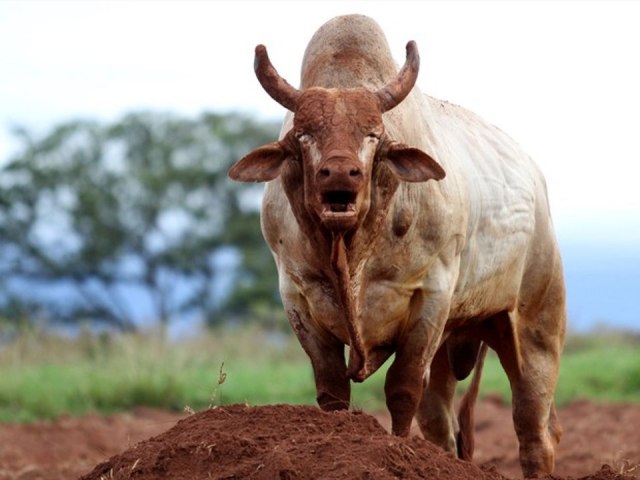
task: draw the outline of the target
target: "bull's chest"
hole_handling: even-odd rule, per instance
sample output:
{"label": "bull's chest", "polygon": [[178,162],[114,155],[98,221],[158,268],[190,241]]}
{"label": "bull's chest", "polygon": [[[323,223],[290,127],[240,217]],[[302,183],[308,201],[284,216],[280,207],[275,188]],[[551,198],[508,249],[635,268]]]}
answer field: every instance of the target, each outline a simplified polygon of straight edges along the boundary
{"label": "bull's chest", "polygon": [[[410,275],[398,267],[388,266],[382,271],[374,261],[369,265],[363,265],[350,276],[349,287],[350,300],[353,302],[355,315],[354,321],[361,336],[365,349],[370,350],[376,347],[394,344],[409,320],[411,312],[411,300],[414,294],[422,285],[418,274]],[[309,320],[314,328],[338,338],[345,344],[350,344],[348,325],[349,308],[343,304],[335,278],[331,274],[315,276],[309,272],[304,281],[299,282],[297,286],[300,293],[300,300],[304,302],[304,308],[309,314]]]}

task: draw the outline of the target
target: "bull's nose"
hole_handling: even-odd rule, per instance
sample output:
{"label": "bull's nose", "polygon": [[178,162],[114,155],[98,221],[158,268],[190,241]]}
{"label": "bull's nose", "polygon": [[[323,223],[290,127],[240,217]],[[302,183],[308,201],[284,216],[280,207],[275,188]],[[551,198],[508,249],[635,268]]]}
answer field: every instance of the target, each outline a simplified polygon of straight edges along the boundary
{"label": "bull's nose", "polygon": [[326,159],[320,166],[316,174],[318,182],[322,185],[328,185],[332,188],[342,186],[339,188],[353,188],[358,186],[362,181],[364,177],[362,168],[359,162],[346,152],[331,151]]}
{"label": "bull's nose", "polygon": [[362,177],[362,171],[359,167],[353,166],[339,166],[334,168],[326,167],[321,168],[318,172],[318,177],[324,179],[328,179],[333,176],[347,176],[353,178]]}
{"label": "bull's nose", "polygon": [[364,180],[364,176],[360,167],[345,165],[337,166],[326,166],[319,169],[316,175],[316,180],[318,187],[322,190],[341,190],[356,191],[360,189]]}

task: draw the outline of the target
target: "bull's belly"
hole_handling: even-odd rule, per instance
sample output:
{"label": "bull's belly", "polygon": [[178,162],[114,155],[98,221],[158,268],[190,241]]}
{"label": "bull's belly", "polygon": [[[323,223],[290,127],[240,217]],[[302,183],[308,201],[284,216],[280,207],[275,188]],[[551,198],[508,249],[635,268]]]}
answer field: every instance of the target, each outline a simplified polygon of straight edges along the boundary
{"label": "bull's belly", "polygon": [[462,290],[456,291],[452,299],[449,316],[449,328],[456,327],[458,323],[463,323],[469,320],[482,320],[504,311],[511,311],[516,307],[521,280],[520,276],[497,275],[489,280]]}

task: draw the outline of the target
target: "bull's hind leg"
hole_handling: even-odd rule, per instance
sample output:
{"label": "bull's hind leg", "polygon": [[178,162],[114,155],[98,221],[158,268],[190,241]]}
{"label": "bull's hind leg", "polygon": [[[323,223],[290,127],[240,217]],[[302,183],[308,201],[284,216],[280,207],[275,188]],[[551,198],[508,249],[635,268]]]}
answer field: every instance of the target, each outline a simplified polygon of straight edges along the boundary
{"label": "bull's hind leg", "polygon": [[532,478],[549,474],[553,471],[555,459],[555,450],[561,434],[554,403],[554,394],[559,372],[559,362],[564,336],[565,323],[564,300],[557,303],[547,301],[546,306],[533,317],[529,312],[515,312],[494,317],[493,337],[490,344],[496,349],[510,381],[512,392],[513,416],[514,424],[520,447],[520,461],[525,478]]}
{"label": "bull's hind leg", "polygon": [[555,460],[555,449],[559,440],[560,429],[555,415],[554,394],[559,371],[559,362],[560,348],[553,339],[541,339],[537,333],[528,331],[521,334],[522,352],[522,368],[523,374],[512,380],[513,412],[514,425],[520,446],[520,461],[525,478],[547,475],[553,471]]}

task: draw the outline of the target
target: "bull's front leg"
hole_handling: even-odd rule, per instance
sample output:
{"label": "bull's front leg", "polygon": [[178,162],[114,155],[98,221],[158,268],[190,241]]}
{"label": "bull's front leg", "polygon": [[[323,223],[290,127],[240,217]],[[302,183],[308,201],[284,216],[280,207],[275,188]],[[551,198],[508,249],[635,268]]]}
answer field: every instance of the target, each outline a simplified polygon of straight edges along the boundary
{"label": "bull's front leg", "polygon": [[290,309],[287,313],[292,327],[301,345],[311,360],[316,386],[316,399],[321,409],[327,411],[348,409],[350,402],[350,380],[347,376],[347,369],[344,352],[345,345],[336,339],[312,330],[304,320],[302,315],[297,309]]}
{"label": "bull's front leg", "polygon": [[434,310],[430,309],[428,320],[418,319],[403,335],[397,349],[394,361],[388,371],[385,382],[385,389],[386,403],[392,419],[392,431],[395,435],[408,436],[413,418],[416,413],[420,403],[428,374],[429,368],[440,342],[442,331],[448,312],[448,302]]}
{"label": "bull's front leg", "polygon": [[385,382],[385,389],[386,403],[392,419],[392,433],[400,436],[408,436],[413,418],[416,412],[421,399],[425,366],[421,352],[402,352],[398,350],[395,359],[388,371]]}

